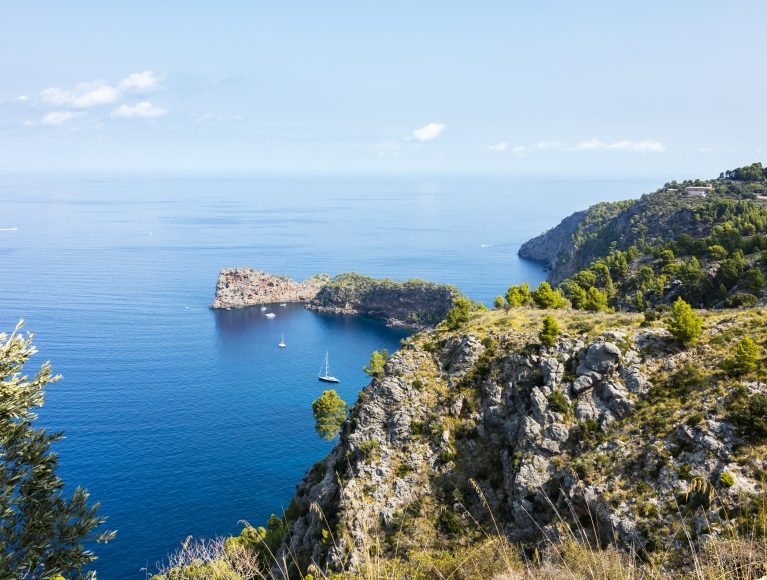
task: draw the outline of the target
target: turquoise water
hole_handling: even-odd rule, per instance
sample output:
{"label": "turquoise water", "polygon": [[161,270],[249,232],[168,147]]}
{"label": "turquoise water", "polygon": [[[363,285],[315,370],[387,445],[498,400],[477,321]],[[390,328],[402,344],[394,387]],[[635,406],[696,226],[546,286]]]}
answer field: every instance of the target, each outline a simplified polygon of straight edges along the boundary
{"label": "turquoise water", "polygon": [[[331,448],[314,434],[310,403],[324,388],[315,378],[327,349],[333,372],[343,380],[337,390],[350,404],[367,381],[361,370],[373,349],[395,349],[405,333],[366,319],[320,315],[296,306],[274,309],[278,316],[270,321],[258,309],[210,311],[218,269],[246,265],[303,279],[317,272],[359,271],[373,276],[416,277],[454,284],[474,299],[489,301],[511,284],[525,281],[535,285],[546,276],[539,266],[516,257],[518,246],[572,212],[597,201],[621,199],[654,189],[663,179],[606,179],[515,177],[178,179],[122,177],[97,178],[0,176],[0,228],[19,228],[0,232],[0,328],[9,329],[23,316],[40,350],[35,365],[48,358],[64,379],[51,387],[39,423],[67,434],[59,446],[62,476],[68,485],[83,484],[101,504],[118,536],[110,545],[97,547],[100,578],[139,578],[189,534],[211,536],[238,532],[240,519],[259,524],[287,503],[303,473]],[[282,332],[289,348],[276,348]]]}

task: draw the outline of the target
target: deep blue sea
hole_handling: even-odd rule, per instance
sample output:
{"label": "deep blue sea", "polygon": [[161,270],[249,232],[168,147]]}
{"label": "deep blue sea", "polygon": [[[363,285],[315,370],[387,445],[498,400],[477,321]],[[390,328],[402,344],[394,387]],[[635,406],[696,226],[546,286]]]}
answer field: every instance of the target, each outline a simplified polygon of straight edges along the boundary
{"label": "deep blue sea", "polygon": [[[593,202],[628,198],[656,188],[664,179],[439,176],[431,177],[203,178],[31,176],[0,176],[0,327],[9,331],[22,316],[40,348],[34,366],[49,358],[64,380],[51,386],[38,423],[67,434],[58,447],[61,474],[70,490],[77,484],[87,487],[119,534],[111,544],[97,547],[100,579],[140,578],[188,535],[212,536],[239,532],[241,519],[257,525],[286,505],[304,472],[332,447],[314,433],[310,405],[324,388],[315,378],[327,350],[333,372],[342,379],[338,391],[350,404],[367,381],[361,370],[373,349],[395,349],[405,333],[366,319],[320,315],[296,306],[275,309],[276,319],[266,319],[259,309],[210,311],[217,274],[221,267],[250,266],[302,279],[318,272],[358,271],[372,276],[415,277],[454,284],[471,297],[488,303],[513,283],[538,283],[546,276],[539,265],[518,259],[519,244]],[[289,348],[276,347],[283,332]]]}

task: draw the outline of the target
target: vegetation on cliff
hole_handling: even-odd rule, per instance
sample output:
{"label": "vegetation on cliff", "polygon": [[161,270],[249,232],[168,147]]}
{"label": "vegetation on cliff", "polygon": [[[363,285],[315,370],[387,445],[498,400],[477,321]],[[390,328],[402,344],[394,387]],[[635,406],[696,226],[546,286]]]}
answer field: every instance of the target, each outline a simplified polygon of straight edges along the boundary
{"label": "vegetation on cliff", "polygon": [[420,329],[432,327],[442,321],[455,304],[461,295],[454,287],[415,279],[400,281],[388,279],[377,279],[355,273],[346,273],[335,277],[320,290],[309,306],[314,309],[327,312],[363,315],[382,320],[390,324],[413,327]]}
{"label": "vegetation on cliff", "polygon": [[714,308],[748,306],[763,300],[767,261],[767,205],[761,196],[764,189],[764,172],[759,163],[727,172],[718,179],[708,182],[710,189],[706,197],[690,196],[685,193],[686,187],[707,185],[700,181],[669,182],[657,191],[638,200],[606,205],[601,203],[582,213],[573,226],[572,219],[524,245],[519,254],[545,260],[553,266],[550,276],[574,306],[579,307],[588,293],[597,291],[604,294],[610,307],[640,311],[657,307],[666,308],[679,296],[694,306]]}

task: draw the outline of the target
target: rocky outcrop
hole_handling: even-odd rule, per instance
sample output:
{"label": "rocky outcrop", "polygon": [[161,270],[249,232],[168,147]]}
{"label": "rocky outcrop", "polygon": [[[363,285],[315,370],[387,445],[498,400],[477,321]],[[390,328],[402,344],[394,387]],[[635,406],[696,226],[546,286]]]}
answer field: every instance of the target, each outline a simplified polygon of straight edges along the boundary
{"label": "rocky outcrop", "polygon": [[418,280],[397,281],[388,279],[375,279],[355,273],[340,274],[321,289],[307,307],[318,311],[341,314],[363,315],[383,321],[390,325],[421,329],[430,328],[442,321],[460,294],[454,287]]}
{"label": "rocky outcrop", "polygon": [[231,268],[221,270],[217,281],[214,301],[211,307],[215,309],[232,308],[239,308],[270,303],[307,302],[313,299],[321,289],[331,280],[327,274],[319,274],[302,282],[298,282],[285,276],[276,276],[262,271],[249,268]]}
{"label": "rocky outcrop", "polygon": [[[330,455],[315,465],[297,489],[279,559],[292,570],[271,570],[277,576],[314,567],[327,571],[364,569],[372,544],[384,557],[388,548],[405,554],[409,548],[448,546],[456,530],[481,525],[526,544],[558,540],[563,519],[576,518],[574,526],[587,526],[597,542],[635,549],[652,548],[658,540],[655,530],[678,517],[677,497],[689,489],[688,479],[698,476],[714,482],[724,470],[736,474],[737,489],[755,491],[756,483],[734,460],[739,440],[730,424],[708,418],[693,425],[680,418],[677,426],[658,435],[642,427],[642,437],[622,438],[622,429],[651,389],[655,375],[687,359],[665,348],[669,337],[661,330],[632,328],[594,336],[561,336],[554,347],[538,347],[534,335],[514,330],[452,333],[433,332],[411,337],[387,363],[384,374],[363,390]],[[721,514],[712,507],[699,517],[714,523],[705,530],[711,535],[721,529]],[[717,493],[735,498],[736,492],[723,487]],[[643,498],[637,490],[647,488],[653,493]],[[671,505],[667,517],[658,510]]]}

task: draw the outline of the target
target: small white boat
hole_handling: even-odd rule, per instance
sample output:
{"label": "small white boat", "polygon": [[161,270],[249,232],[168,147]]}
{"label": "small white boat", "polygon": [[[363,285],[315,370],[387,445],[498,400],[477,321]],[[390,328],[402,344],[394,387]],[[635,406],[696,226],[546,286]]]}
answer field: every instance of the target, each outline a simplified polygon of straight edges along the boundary
{"label": "small white boat", "polygon": [[286,307],[286,303],[282,303],[281,302],[280,307]]}
{"label": "small white boat", "polygon": [[267,307],[265,306],[263,306],[259,309],[263,312],[265,312],[267,309]]}
{"label": "small white boat", "polygon": [[265,316],[270,319],[272,319],[276,317],[276,314],[269,312],[271,313],[266,313]]}
{"label": "small white boat", "polygon": [[338,383],[341,381],[330,374],[329,363],[329,357],[327,351],[324,363],[320,370],[318,377],[319,381],[331,383]]}
{"label": "small white boat", "polygon": [[284,334],[282,334],[282,337],[280,342],[278,345],[279,348],[286,348],[287,346],[284,340]]}

